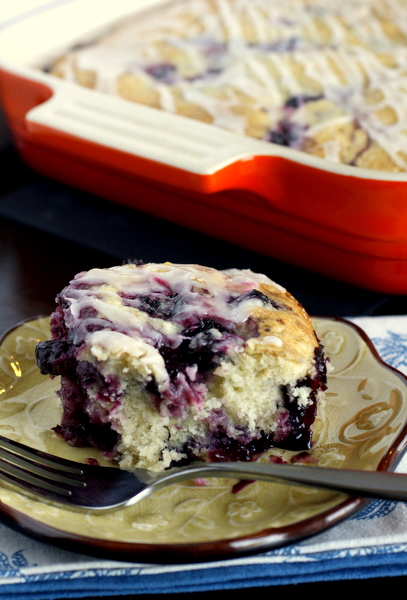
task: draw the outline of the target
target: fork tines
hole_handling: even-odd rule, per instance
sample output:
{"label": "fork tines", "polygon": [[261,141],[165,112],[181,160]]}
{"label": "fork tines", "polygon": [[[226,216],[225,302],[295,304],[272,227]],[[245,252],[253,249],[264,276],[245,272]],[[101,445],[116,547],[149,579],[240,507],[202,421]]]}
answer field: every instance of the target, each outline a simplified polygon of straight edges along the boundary
{"label": "fork tines", "polygon": [[63,485],[86,487],[86,483],[75,478],[82,476],[84,472],[80,465],[67,460],[58,458],[15,441],[0,436],[0,479],[33,493],[41,495],[52,493],[68,497],[73,493]]}

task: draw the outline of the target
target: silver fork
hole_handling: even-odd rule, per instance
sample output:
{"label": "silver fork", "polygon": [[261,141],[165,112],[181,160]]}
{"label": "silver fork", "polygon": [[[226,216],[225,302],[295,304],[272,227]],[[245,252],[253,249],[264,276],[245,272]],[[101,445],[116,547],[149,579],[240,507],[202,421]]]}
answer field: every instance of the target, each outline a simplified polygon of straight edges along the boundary
{"label": "silver fork", "polygon": [[198,463],[158,473],[140,469],[130,472],[117,468],[97,466],[75,462],[54,456],[0,436],[0,479],[16,487],[24,493],[76,508],[90,509],[99,511],[129,506],[139,501],[160,488],[184,480],[211,477],[232,478],[242,480],[260,480],[280,483],[285,482],[327,489],[355,496],[402,501],[407,501],[407,475],[392,472],[352,470],[290,464],[238,462],[210,463]]}

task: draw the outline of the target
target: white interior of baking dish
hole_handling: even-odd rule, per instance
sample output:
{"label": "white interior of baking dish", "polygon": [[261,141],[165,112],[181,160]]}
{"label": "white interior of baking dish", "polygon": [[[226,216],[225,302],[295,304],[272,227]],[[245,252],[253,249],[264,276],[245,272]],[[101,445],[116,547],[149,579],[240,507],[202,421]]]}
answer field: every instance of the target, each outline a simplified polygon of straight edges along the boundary
{"label": "white interior of baking dish", "polygon": [[298,163],[352,177],[388,181],[407,181],[407,173],[395,173],[370,170],[330,162],[294,149],[255,139],[194,120],[138,104],[66,81],[56,78],[40,69],[75,44],[93,39],[116,22],[135,12],[162,4],[164,0],[122,0],[106,3],[95,0],[59,0],[45,5],[39,9],[5,24],[0,30],[0,67],[32,81],[43,83],[52,89],[53,95],[50,99],[27,113],[26,122],[41,124],[112,148],[156,161],[197,174],[211,174],[239,160],[248,160],[257,155],[281,156]]}

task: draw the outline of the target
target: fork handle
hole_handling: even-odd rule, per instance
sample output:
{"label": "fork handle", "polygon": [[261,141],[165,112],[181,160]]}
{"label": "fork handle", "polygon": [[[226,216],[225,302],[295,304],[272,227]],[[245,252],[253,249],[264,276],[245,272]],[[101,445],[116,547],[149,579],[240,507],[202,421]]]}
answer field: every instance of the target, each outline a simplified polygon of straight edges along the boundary
{"label": "fork handle", "polygon": [[[403,474],[384,471],[368,471],[312,466],[271,463],[252,463],[227,462],[223,463],[209,463],[191,465],[167,474],[166,482],[172,479],[174,483],[178,480],[190,478],[205,477],[239,478],[245,480],[260,480],[280,483],[285,482],[337,491],[348,495],[399,501],[407,501],[407,475]],[[152,486],[157,489],[160,485],[159,481]]]}

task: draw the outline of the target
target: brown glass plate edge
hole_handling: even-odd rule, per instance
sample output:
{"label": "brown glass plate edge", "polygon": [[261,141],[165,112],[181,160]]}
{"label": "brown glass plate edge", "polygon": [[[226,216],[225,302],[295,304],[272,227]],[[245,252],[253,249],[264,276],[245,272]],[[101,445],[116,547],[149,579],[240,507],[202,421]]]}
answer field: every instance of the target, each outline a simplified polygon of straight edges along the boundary
{"label": "brown glass plate edge", "polygon": [[[372,500],[358,497],[350,497],[331,509],[294,524],[277,528],[268,528],[257,533],[242,537],[211,542],[174,544],[140,543],[132,543],[81,536],[64,531],[37,521],[29,516],[9,506],[0,503],[0,521],[7,526],[33,539],[70,551],[104,559],[151,564],[184,564],[222,560],[226,560],[269,551],[284,546],[295,543],[327,530],[363,509]],[[407,443],[407,423],[378,465],[378,470],[383,471],[394,469]],[[343,318],[324,316],[315,318],[342,322],[353,328],[366,344],[375,359],[385,367],[396,373],[407,387],[407,378],[403,373],[386,363],[379,355],[370,339],[361,327]],[[41,315],[21,321],[0,335],[0,346],[10,333],[20,326],[47,316]]]}

